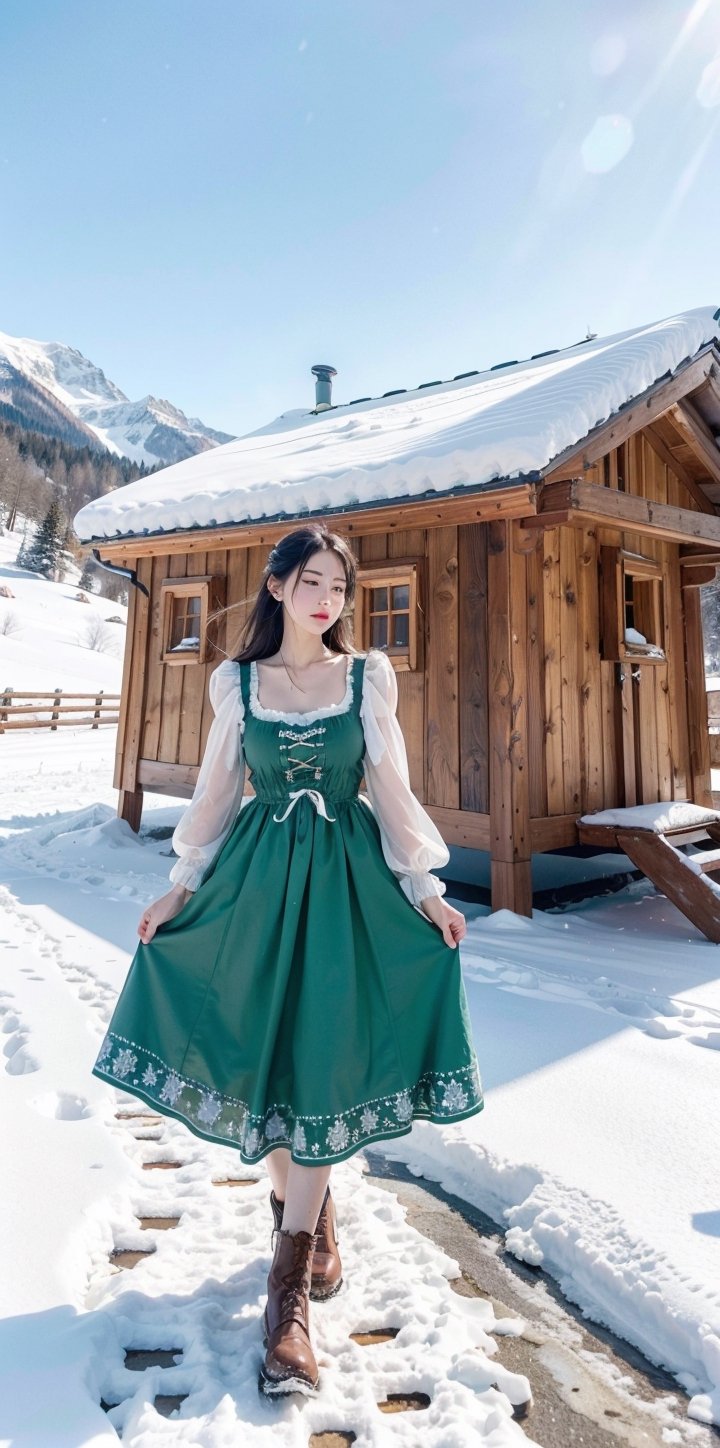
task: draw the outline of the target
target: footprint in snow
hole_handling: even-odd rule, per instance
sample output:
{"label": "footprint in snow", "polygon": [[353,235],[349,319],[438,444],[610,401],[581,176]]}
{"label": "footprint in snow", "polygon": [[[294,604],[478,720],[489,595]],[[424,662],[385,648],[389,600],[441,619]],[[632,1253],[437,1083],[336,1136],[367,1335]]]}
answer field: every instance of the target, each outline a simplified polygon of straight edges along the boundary
{"label": "footprint in snow", "polygon": [[687,1036],[686,1039],[691,1043],[703,1047],[716,1050],[720,1050],[720,1031],[711,1031],[705,1036]]}
{"label": "footprint in snow", "polygon": [[35,1057],[28,1052],[24,1044],[21,1044],[7,1062],[5,1069],[8,1074],[15,1075],[30,1074],[40,1069],[40,1064]]}
{"label": "footprint in snow", "polygon": [[93,1115],[92,1109],[84,1097],[65,1092],[50,1092],[42,1096],[32,1099],[30,1103],[38,1113],[46,1117],[59,1120],[79,1120]]}
{"label": "footprint in snow", "polygon": [[13,1056],[27,1040],[29,1034],[28,1030],[23,1027],[20,1020],[17,1017],[13,1033],[3,1047],[3,1054],[9,1058]]}
{"label": "footprint in snow", "polygon": [[668,1039],[675,1038],[683,1034],[680,1029],[673,1029],[667,1026],[664,1021],[657,1019],[647,1021],[644,1028],[644,1033],[658,1039]]}

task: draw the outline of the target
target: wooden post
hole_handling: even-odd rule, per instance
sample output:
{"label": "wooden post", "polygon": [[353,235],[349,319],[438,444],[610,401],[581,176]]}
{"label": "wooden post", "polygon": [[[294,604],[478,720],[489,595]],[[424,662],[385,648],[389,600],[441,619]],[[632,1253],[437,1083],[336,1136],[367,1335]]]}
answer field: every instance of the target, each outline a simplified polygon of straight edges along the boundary
{"label": "wooden post", "polygon": [[3,726],[7,719],[7,708],[11,705],[13,692],[12,687],[7,687],[5,691],[0,698],[0,734],[5,732]]}
{"label": "wooden post", "polygon": [[57,721],[59,716],[57,710],[61,702],[62,690],[58,688],[55,692],[53,707],[53,711],[51,714],[50,730],[57,730],[57,724],[51,721]]}
{"label": "wooden post", "polygon": [[532,914],[532,893],[527,732],[527,612],[526,557],[514,550],[517,528],[515,523],[497,520],[488,524],[488,635],[489,745],[490,767],[489,778],[492,909],[506,908],[523,915]]}
{"label": "wooden post", "polygon": [[117,815],[128,822],[135,833],[139,832],[142,814],[142,787],[138,786],[135,790],[120,789],[119,796]]}
{"label": "wooden post", "polygon": [[[149,597],[133,588],[129,613],[123,674],[121,709],[116,748],[115,786],[119,789],[118,816],[127,819],[133,829],[139,829],[142,804],[142,792],[137,783],[137,768],[140,755],[144,722],[144,706],[148,681],[148,641]],[[137,564],[137,577],[150,590],[152,579],[152,557],[145,557]]]}
{"label": "wooden post", "polygon": [[704,649],[699,589],[695,587],[684,587],[681,591],[683,603],[688,729],[690,756],[690,775],[691,797],[696,804],[712,808],[707,697],[704,660]]}
{"label": "wooden post", "polygon": [[[97,697],[96,695],[95,702],[96,706],[93,717],[94,721],[99,721],[100,715],[100,707],[102,700],[103,691],[102,689]],[[98,722],[93,722],[92,729],[97,729],[98,725]]]}

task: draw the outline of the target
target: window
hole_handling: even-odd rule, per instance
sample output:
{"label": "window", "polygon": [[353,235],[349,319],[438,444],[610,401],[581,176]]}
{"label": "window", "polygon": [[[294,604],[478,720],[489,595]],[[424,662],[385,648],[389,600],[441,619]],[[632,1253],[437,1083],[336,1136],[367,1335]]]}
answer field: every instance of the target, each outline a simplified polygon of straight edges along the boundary
{"label": "window", "polygon": [[198,576],[185,579],[167,579],[162,582],[161,590],[162,644],[162,661],[168,663],[205,663],[207,658],[207,623],[209,607],[209,590],[212,580],[211,576]]}
{"label": "window", "polygon": [[663,569],[656,560],[633,554],[617,547],[603,546],[601,552],[601,657],[607,660],[641,663],[663,663],[666,657],[662,643],[664,635]]}
{"label": "window", "polygon": [[357,577],[355,628],[356,645],[361,649],[377,648],[387,653],[397,670],[415,670],[418,666],[418,564],[416,560],[395,560],[391,563],[359,566]]}

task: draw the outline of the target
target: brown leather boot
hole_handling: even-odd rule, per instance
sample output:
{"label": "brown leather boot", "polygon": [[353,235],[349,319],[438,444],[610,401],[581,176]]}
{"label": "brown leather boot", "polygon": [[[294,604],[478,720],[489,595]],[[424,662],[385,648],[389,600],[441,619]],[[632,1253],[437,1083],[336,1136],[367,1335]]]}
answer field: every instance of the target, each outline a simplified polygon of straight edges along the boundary
{"label": "brown leather boot", "polygon": [[[337,1294],[343,1283],[342,1265],[338,1249],[338,1242],[335,1205],[328,1186],[316,1226],[317,1243],[313,1256],[310,1301],[325,1301]],[[280,1229],[282,1223],[284,1204],[278,1200],[272,1189],[270,1199],[276,1230]]]}
{"label": "brown leather boot", "polygon": [[268,1299],[263,1318],[264,1344],[267,1350],[259,1377],[259,1388],[267,1396],[299,1392],[310,1395],[318,1391],[319,1374],[309,1335],[309,1294],[312,1258],[316,1237],[303,1231],[293,1234],[280,1228],[275,1235],[275,1251],[268,1279]]}

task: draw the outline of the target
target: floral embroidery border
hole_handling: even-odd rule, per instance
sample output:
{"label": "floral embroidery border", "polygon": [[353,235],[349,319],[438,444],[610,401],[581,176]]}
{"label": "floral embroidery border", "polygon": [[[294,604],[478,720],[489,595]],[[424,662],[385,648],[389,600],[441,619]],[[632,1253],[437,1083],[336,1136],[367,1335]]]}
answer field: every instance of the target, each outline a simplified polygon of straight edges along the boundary
{"label": "floral embroidery border", "polygon": [[130,1093],[134,1088],[161,1111],[175,1115],[203,1135],[237,1148],[243,1161],[250,1164],[259,1160],[271,1147],[286,1146],[297,1160],[326,1163],[360,1149],[364,1144],[409,1130],[414,1118],[429,1118],[440,1123],[460,1119],[483,1109],[483,1097],[477,1061],[448,1072],[428,1072],[411,1088],[373,1099],[337,1115],[296,1115],[288,1105],[272,1104],[262,1116],[253,1115],[244,1101],[226,1096],[180,1074],[147,1049],[108,1030],[92,1072]]}

